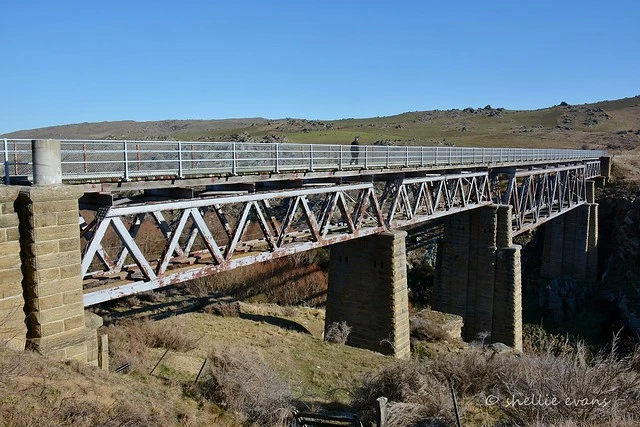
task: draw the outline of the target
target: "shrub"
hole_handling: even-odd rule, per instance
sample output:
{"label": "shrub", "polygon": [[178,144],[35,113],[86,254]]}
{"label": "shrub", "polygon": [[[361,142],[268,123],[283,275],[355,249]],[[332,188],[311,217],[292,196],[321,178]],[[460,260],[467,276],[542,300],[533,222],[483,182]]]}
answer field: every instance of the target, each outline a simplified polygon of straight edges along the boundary
{"label": "shrub", "polygon": [[331,343],[345,344],[352,329],[347,323],[343,321],[344,322],[335,322],[330,324],[327,328],[325,333],[324,340]]}
{"label": "shrub", "polygon": [[285,426],[287,420],[291,415],[293,398],[288,384],[280,380],[273,370],[267,365],[255,349],[240,347],[216,348],[209,353],[209,361],[207,365],[207,376],[200,386],[202,392],[204,396],[229,409],[243,414],[252,422],[260,426]]}
{"label": "shrub", "polygon": [[445,339],[447,335],[446,331],[442,327],[427,319],[419,317],[415,317],[410,320],[410,331],[411,337],[423,341],[433,342],[437,341],[441,341]]}
{"label": "shrub", "polygon": [[205,313],[212,314],[224,317],[239,317],[240,313],[240,304],[237,302],[216,302],[205,307]]}
{"label": "shrub", "polygon": [[389,399],[388,427],[398,427],[412,425],[417,422],[428,421],[436,425],[440,423],[449,425],[454,421],[451,401],[448,386],[426,371],[425,366],[415,361],[398,361],[385,367],[376,374],[366,374],[363,378],[361,384],[353,390],[353,409],[359,413],[364,421],[373,422],[375,419],[375,406],[377,398],[383,396]]}
{"label": "shrub", "polygon": [[152,321],[148,319],[132,320],[128,319],[106,328],[106,332],[109,336],[109,351],[111,360],[110,364],[114,369],[128,362],[132,369],[147,365],[149,361],[149,348],[163,348],[183,352],[196,348],[197,343],[195,339],[185,333],[177,322],[170,320],[159,322]]}
{"label": "shrub", "polygon": [[[465,351],[439,356],[432,360],[400,362],[386,367],[377,374],[365,376],[354,392],[354,408],[360,411],[365,419],[372,419],[372,408],[377,397],[385,396],[395,405],[394,412],[406,425],[437,420],[450,423],[453,412],[444,409],[453,407],[448,392],[449,380],[454,384],[457,396],[463,407],[471,402],[477,402],[486,411],[506,417],[505,422],[515,425],[632,425],[640,420],[640,350],[635,351],[626,357],[618,357],[615,339],[610,352],[592,355],[582,343],[576,343],[573,351],[565,351],[556,355],[553,351],[519,354],[497,353],[487,348],[472,347]],[[488,404],[487,396],[497,397],[492,403]],[[422,404],[425,408],[415,407]]]}

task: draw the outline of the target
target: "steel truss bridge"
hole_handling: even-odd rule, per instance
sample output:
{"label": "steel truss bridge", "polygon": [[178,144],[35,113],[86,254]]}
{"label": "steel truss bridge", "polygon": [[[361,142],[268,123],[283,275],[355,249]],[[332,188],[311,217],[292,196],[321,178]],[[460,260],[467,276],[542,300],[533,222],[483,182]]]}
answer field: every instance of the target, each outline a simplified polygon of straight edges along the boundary
{"label": "steel truss bridge", "polygon": [[[413,226],[444,216],[492,204],[511,204],[513,234],[520,234],[587,202],[586,180],[601,177],[601,158],[606,154],[599,151],[565,150],[488,149],[443,147],[360,146],[359,164],[351,164],[350,146],[323,145],[120,141],[61,141],[63,180],[85,186],[86,195],[80,200],[80,229],[83,242],[82,273],[85,280],[85,306],[209,275],[239,267],[390,230]],[[31,172],[29,140],[5,140],[5,183],[27,178]]]}

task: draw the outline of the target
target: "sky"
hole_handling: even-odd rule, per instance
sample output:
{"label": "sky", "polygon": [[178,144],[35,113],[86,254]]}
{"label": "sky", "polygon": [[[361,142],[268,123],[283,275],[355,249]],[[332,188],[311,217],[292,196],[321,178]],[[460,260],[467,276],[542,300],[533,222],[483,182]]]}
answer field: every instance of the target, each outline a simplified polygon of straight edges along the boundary
{"label": "sky", "polygon": [[274,119],[288,117],[323,120],[394,115],[408,111],[491,106],[512,109],[538,109],[565,102],[576,104],[640,95],[640,0],[471,1],[306,1],[194,1],[134,0],[84,1],[2,0],[0,10],[0,133],[71,123],[123,120],[208,119],[259,117]]}

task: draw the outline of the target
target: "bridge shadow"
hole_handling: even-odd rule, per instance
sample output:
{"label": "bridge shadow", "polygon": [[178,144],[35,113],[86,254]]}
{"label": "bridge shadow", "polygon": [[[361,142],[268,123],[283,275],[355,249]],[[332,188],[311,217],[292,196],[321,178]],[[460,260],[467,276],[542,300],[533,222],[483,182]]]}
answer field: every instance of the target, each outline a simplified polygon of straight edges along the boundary
{"label": "bridge shadow", "polygon": [[310,331],[306,328],[298,323],[291,320],[269,315],[262,315],[246,313],[240,313],[239,318],[245,319],[254,321],[267,323],[284,329],[302,333],[312,335]]}

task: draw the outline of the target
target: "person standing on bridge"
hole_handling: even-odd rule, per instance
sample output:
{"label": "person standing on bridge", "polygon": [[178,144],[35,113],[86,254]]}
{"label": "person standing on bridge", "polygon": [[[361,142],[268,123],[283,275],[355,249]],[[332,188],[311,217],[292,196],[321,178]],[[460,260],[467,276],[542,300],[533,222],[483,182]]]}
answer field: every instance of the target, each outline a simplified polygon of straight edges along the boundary
{"label": "person standing on bridge", "polygon": [[358,165],[359,149],[359,136],[356,136],[354,140],[351,144],[351,154],[352,158],[350,162],[350,165],[354,164]]}

